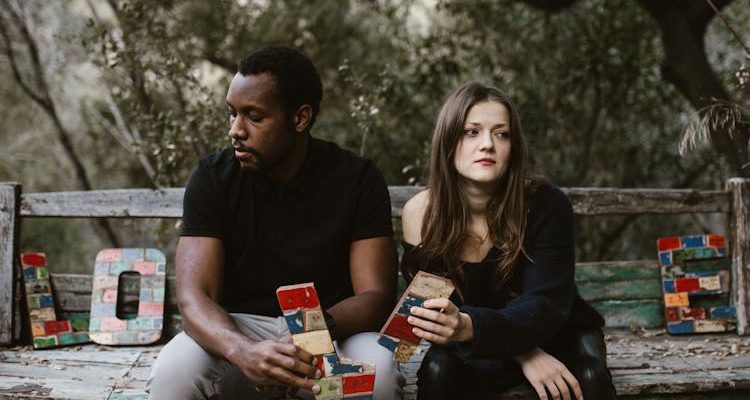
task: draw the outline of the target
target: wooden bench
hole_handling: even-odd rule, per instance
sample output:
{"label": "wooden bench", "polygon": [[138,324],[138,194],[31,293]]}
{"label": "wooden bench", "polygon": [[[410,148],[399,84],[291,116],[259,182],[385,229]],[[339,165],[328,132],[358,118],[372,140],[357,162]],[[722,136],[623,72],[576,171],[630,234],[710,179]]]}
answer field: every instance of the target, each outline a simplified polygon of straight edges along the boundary
{"label": "wooden bench", "polygon": [[[581,294],[605,316],[609,363],[619,395],[642,399],[737,399],[750,397],[750,337],[742,336],[747,333],[747,274],[748,256],[750,221],[750,180],[730,179],[724,191],[574,188],[564,189],[573,202],[575,213],[582,215],[700,213],[726,213],[730,215],[730,246],[733,264],[733,301],[738,310],[738,334],[682,336],[676,337],[665,334],[659,271],[655,260],[577,264],[576,278]],[[28,347],[7,348],[0,352],[0,398],[92,398],[129,399],[142,398],[146,376],[161,346],[115,348],[88,345],[45,351],[29,351]],[[18,235],[21,218],[45,217],[180,218],[183,189],[147,190],[118,190],[21,194],[20,185],[0,183],[0,343],[7,345],[20,337],[20,314],[16,311],[20,296],[13,279]],[[91,275],[53,274],[51,278],[60,312],[70,317],[85,318],[90,306]],[[168,336],[179,330],[180,320],[175,301],[173,277],[167,283],[166,332]],[[403,203],[420,189],[413,187],[390,187],[394,217],[399,217]],[[415,374],[419,360],[402,366],[408,381],[407,392],[413,399]],[[529,399],[534,397],[528,389],[517,387],[493,399]],[[125,280],[122,288],[131,295],[124,302],[133,308],[138,296],[131,290],[138,284]]]}

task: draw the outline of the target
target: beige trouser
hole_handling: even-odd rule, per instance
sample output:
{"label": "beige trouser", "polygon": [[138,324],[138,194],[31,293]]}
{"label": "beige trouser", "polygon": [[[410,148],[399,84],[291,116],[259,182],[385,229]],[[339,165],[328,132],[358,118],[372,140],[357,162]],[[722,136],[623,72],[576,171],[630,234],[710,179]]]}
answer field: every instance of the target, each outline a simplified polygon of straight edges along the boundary
{"label": "beige trouser", "polygon": [[[147,387],[150,394],[150,399],[156,400],[225,399],[264,399],[263,395],[257,392],[253,383],[237,368],[225,359],[210,354],[183,332],[174,337],[161,351],[151,371]],[[402,388],[404,381],[391,352],[376,343],[376,332],[364,332],[352,336],[344,340],[334,342],[340,355],[376,365],[375,400],[403,399]],[[284,317],[275,318],[246,314],[230,314],[241,331],[254,340],[259,341],[278,338],[289,334]],[[309,392],[300,397],[312,396]]]}

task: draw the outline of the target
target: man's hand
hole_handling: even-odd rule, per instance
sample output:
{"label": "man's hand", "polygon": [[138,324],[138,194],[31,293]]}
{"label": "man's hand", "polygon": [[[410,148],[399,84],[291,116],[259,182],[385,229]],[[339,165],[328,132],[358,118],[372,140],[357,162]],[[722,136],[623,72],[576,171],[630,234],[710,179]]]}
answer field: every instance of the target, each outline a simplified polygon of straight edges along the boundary
{"label": "man's hand", "polygon": [[267,340],[243,345],[228,355],[228,360],[242,370],[244,374],[258,386],[290,386],[309,390],[313,390],[313,383],[308,378],[319,378],[319,372],[313,365],[314,357],[306,351],[283,339],[281,340]]}
{"label": "man's hand", "polygon": [[412,307],[410,311],[412,315],[408,318],[408,322],[416,327],[413,330],[414,334],[433,343],[440,344],[444,344],[450,342],[465,342],[473,339],[473,325],[469,315],[460,312],[457,306],[449,300],[444,298],[438,298],[425,301],[421,307]]}
{"label": "man's hand", "polygon": [[566,367],[563,363],[542,350],[537,348],[527,353],[514,358],[520,365],[524,375],[537,393],[540,400],[548,400],[547,391],[551,395],[550,399],[556,399],[571,400],[571,389],[575,400],[583,400],[583,396],[578,381]]}

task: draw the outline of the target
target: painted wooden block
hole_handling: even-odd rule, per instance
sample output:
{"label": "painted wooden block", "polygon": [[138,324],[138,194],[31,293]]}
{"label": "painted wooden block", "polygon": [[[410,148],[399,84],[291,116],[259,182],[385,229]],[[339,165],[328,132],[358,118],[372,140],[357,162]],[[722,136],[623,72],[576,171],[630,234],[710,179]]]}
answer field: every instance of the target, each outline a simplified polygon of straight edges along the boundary
{"label": "painted wooden block", "polygon": [[[367,390],[367,382],[375,380],[375,366],[338,356],[329,333],[316,291],[312,283],[306,283],[279,287],[276,292],[278,301],[291,335],[292,342],[315,356],[314,367],[321,372],[322,378],[314,381],[322,390],[315,396],[316,400],[330,400],[371,397],[373,389]],[[343,382],[348,382],[346,388]]]}
{"label": "painted wooden block", "polygon": [[394,353],[394,359],[400,362],[406,362],[422,340],[412,332],[413,326],[406,320],[411,313],[410,309],[415,306],[420,307],[425,300],[436,298],[449,298],[455,288],[451,281],[442,277],[422,271],[419,271],[405,291],[378,336],[378,343]]}
{"label": "painted wooden block", "polygon": [[293,285],[280,287],[277,291],[277,295],[278,301],[281,307],[282,311],[286,311],[302,309],[312,309],[320,306],[318,298],[313,285],[311,284],[304,284],[302,285]]}
{"label": "painted wooden block", "polygon": [[[164,302],[163,295],[157,298],[153,295],[158,291],[164,292],[166,281],[166,269],[159,271],[156,267],[156,262],[165,260],[163,253],[157,249],[130,248],[102,249],[97,255],[95,262],[91,304],[90,327],[89,335],[94,342],[106,345],[144,345],[153,343],[160,340],[163,326]],[[120,276],[125,273],[137,273],[140,277],[140,288],[137,314],[128,320],[117,317],[117,304]]]}
{"label": "painted wooden block", "polygon": [[78,332],[74,333],[71,322],[67,320],[57,319],[55,312],[55,304],[49,281],[49,273],[46,267],[46,256],[42,253],[22,253],[20,258],[23,270],[24,286],[28,309],[28,320],[31,328],[33,348],[38,349],[67,345],[86,343],[90,341],[88,334],[84,332]]}
{"label": "painted wooden block", "polygon": [[321,330],[305,332],[292,335],[292,340],[294,344],[314,355],[319,355],[333,352],[334,348],[330,334],[327,329],[325,330]]}
{"label": "painted wooden block", "polygon": [[667,324],[667,331],[671,334],[683,334],[717,332],[724,332],[735,328],[736,311],[729,304],[730,276],[730,265],[727,255],[726,242],[721,234],[664,237],[657,240],[657,245],[664,298],[664,311]]}
{"label": "painted wooden block", "polygon": [[398,362],[402,363],[406,363],[412,355],[416,349],[417,345],[404,341],[400,341],[396,350],[394,354],[394,359]]}
{"label": "painted wooden block", "polygon": [[316,382],[320,387],[320,392],[315,396],[316,400],[328,400],[343,399],[343,393],[342,376],[332,376],[328,377],[322,378]]}
{"label": "painted wooden block", "polygon": [[665,307],[685,307],[689,306],[689,297],[687,292],[676,293],[665,293],[664,297]]}

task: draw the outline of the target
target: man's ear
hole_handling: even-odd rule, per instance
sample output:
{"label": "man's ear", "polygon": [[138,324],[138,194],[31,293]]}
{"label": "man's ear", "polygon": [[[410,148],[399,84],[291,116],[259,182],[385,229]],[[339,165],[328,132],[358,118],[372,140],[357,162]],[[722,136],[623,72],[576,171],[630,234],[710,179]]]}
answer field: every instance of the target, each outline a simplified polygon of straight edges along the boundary
{"label": "man's ear", "polygon": [[313,110],[311,106],[306,103],[298,108],[294,115],[294,123],[295,129],[298,133],[305,132],[310,126],[312,120],[313,114]]}

